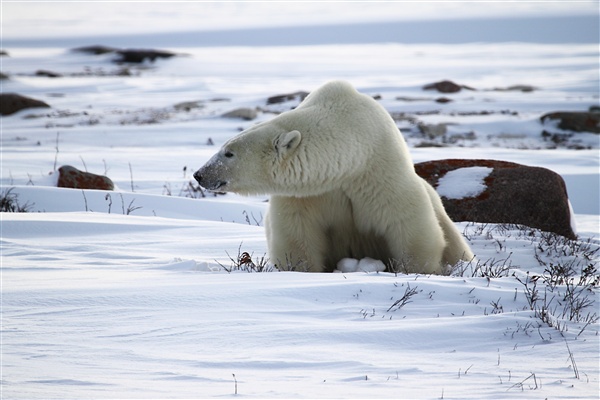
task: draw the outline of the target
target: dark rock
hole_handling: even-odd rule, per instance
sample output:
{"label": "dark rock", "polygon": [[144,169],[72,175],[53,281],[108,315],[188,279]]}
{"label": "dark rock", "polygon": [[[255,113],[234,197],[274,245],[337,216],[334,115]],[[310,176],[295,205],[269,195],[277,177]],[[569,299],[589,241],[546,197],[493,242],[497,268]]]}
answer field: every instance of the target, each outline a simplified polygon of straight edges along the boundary
{"label": "dark rock", "polygon": [[9,79],[9,76],[1,72],[0,73],[0,80],[4,80]]}
{"label": "dark rock", "polygon": [[72,49],[73,52],[78,52],[95,55],[100,55],[102,54],[113,53],[119,50],[118,49],[110,47],[99,45],[95,45],[91,46],[86,46]]}
{"label": "dark rock", "polygon": [[493,91],[520,91],[525,93],[530,92],[532,92],[539,89],[535,87],[530,85],[514,85],[509,87],[501,88],[494,88]]}
{"label": "dark rock", "polygon": [[0,115],[4,116],[12,114],[24,109],[31,108],[42,107],[49,108],[50,106],[45,102],[24,96],[14,93],[0,93]]}
{"label": "dark rock", "polygon": [[37,70],[35,73],[36,76],[47,77],[53,78],[62,77],[62,75],[61,74],[46,70]]}
{"label": "dark rock", "polygon": [[594,112],[552,112],[539,117],[543,124],[547,119],[552,120],[559,120],[558,127],[564,130],[569,130],[577,132],[585,132],[600,133],[600,113]]}
{"label": "dark rock", "polygon": [[159,58],[170,58],[176,56],[176,54],[171,52],[165,51],[154,50],[148,49],[128,49],[124,50],[117,50],[116,53],[121,57],[113,60],[118,63],[124,62],[129,63],[142,63],[147,60],[153,62]]}
{"label": "dark rock", "polygon": [[114,186],[113,182],[108,177],[81,171],[71,166],[66,165],[59,168],[59,177],[57,186],[65,188],[85,189],[108,190],[113,190]]}
{"label": "dark rock", "polygon": [[173,106],[175,110],[180,111],[185,111],[189,112],[193,109],[201,109],[205,107],[202,101],[188,101],[184,102],[178,103]]}
{"label": "dark rock", "polygon": [[0,56],[9,56],[8,52],[7,52],[4,50],[0,50]]}
{"label": "dark rock", "polygon": [[471,90],[476,90],[472,88],[465,85],[459,85],[451,81],[445,80],[443,81],[437,82],[426,85],[422,88],[425,90],[436,90],[441,93],[455,93],[461,91],[462,89]]}
{"label": "dark rock", "polygon": [[458,199],[441,198],[449,217],[455,221],[469,221],[485,223],[504,223],[525,225],[545,231],[557,233],[570,239],[577,238],[571,226],[571,214],[565,182],[559,174],[544,168],[527,166],[510,162],[491,160],[472,160],[448,159],[415,164],[415,171],[434,187],[438,186],[439,179],[451,171],[462,168],[477,167],[494,168],[484,180],[486,188],[477,196]]}
{"label": "dark rock", "polygon": [[299,99],[301,101],[303,101],[309,93],[307,92],[301,91],[300,91],[292,93],[278,95],[270,97],[267,100],[267,105],[274,104],[282,103],[288,101]]}
{"label": "dark rock", "polygon": [[450,99],[445,97],[441,97],[434,100],[438,103],[444,104],[447,103],[454,101]]}

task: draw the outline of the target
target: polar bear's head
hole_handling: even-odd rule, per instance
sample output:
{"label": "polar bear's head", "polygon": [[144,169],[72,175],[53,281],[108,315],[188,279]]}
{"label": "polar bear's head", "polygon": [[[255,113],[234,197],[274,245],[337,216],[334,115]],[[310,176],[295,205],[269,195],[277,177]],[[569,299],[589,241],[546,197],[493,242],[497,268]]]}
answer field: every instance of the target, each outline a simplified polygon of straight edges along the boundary
{"label": "polar bear's head", "polygon": [[269,121],[258,125],[247,130],[225,143],[219,151],[201,168],[193,175],[199,184],[208,190],[239,193],[244,194],[269,194],[280,191],[277,182],[281,180],[283,172],[293,167],[293,161],[303,138],[300,131]]}
{"label": "polar bear's head", "polygon": [[375,158],[374,149],[381,146],[385,131],[394,130],[399,138],[397,128],[385,110],[371,97],[359,93],[346,82],[333,81],[314,91],[295,109],[281,114],[270,120],[251,127],[225,143],[220,150],[201,168],[194,175],[199,184],[209,190],[247,194],[270,194],[288,196],[308,196],[321,194],[336,188],[345,181],[358,179],[357,174],[365,170],[368,160]]}

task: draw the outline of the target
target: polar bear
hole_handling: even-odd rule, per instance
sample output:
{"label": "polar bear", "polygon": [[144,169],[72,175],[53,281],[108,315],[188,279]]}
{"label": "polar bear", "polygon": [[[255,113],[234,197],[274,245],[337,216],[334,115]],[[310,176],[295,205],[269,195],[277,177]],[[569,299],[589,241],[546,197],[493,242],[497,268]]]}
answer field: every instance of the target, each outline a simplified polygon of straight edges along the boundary
{"label": "polar bear", "polygon": [[386,110],[371,97],[358,92],[346,81],[332,81],[315,90],[296,108],[248,129],[226,142],[217,154],[193,175],[200,185],[209,190],[244,194],[270,194],[270,203],[265,222],[269,260],[280,269],[292,269],[319,272],[333,271],[342,258],[361,259],[367,257],[384,261],[389,271],[408,270],[412,272],[443,274],[448,266],[474,257],[468,245],[444,210],[440,197],[430,185],[416,174],[407,146],[395,123]]}

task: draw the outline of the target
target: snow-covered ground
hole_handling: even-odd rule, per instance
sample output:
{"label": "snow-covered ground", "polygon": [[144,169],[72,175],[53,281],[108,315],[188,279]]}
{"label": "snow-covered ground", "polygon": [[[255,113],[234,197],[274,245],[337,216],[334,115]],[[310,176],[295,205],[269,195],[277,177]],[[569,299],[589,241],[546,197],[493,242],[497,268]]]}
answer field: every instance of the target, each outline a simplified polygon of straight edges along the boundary
{"label": "snow-covered ground", "polygon": [[[10,55],[1,58],[2,92],[15,92],[45,101],[53,108],[27,110],[1,119],[1,186],[31,212],[1,214],[2,285],[1,398],[187,398],[242,397],[263,398],[598,398],[599,389],[600,295],[598,283],[600,196],[599,135],[561,131],[554,123],[541,124],[540,116],[551,111],[585,111],[598,104],[598,44],[586,39],[597,3],[512,4],[520,14],[498,4],[421,3],[386,3],[339,12],[334,3],[301,3],[319,17],[313,23],[342,26],[344,42],[321,26],[322,36],[281,43],[301,14],[297,7],[268,9],[264,3],[204,3],[203,10],[187,3],[169,13],[160,3],[115,4],[73,3],[3,3],[3,49]],[[458,222],[480,262],[461,266],[449,277],[366,272],[318,274],[297,272],[227,273],[241,252],[248,252],[257,264],[267,251],[262,224],[267,196],[247,198],[230,194],[200,198],[188,188],[193,174],[229,137],[298,104],[297,100],[267,106],[268,96],[314,89],[329,79],[346,79],[364,93],[380,96],[380,102],[395,116],[416,162],[448,158],[482,158],[504,160],[553,169],[564,177],[577,222],[578,242],[563,241],[535,230]],[[74,47],[95,44],[166,49],[183,55],[138,66],[114,64],[112,55],[93,56],[69,51]],[[435,22],[467,21],[485,27],[484,15],[496,17],[487,30],[458,33],[473,40],[452,43],[421,40],[416,32],[405,42],[394,29],[382,33],[376,26],[393,26],[394,20],[417,25],[425,17],[423,38],[445,37]],[[109,176],[118,188],[112,192],[56,188],[56,169],[63,164]],[[447,95],[423,90],[422,86],[445,78],[476,89]],[[525,32],[519,41],[507,28],[524,22],[554,34],[539,40]],[[224,118],[220,115],[240,107],[258,108],[258,117],[251,121]],[[584,281],[556,282],[557,266],[571,267],[577,279],[588,266]],[[424,136],[421,126],[445,126],[445,136]],[[202,45],[193,45],[186,32],[203,28]],[[531,92],[492,90],[516,85],[534,86]],[[61,73],[60,79],[34,75],[38,69]],[[559,28],[565,26],[578,41],[566,43]],[[558,144],[541,135],[544,130],[562,135]],[[463,190],[480,190],[469,180]],[[434,101],[441,96],[454,100],[444,104]],[[231,35],[242,27],[247,36]],[[176,106],[191,101],[194,108]],[[279,34],[266,40],[264,32]],[[365,34],[376,42],[361,41]]]}

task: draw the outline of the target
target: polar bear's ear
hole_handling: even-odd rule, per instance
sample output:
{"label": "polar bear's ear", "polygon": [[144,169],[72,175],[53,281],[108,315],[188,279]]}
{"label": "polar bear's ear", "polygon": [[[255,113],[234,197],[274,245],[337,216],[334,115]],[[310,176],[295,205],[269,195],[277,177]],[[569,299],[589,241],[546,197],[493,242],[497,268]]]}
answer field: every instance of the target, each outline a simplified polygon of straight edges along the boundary
{"label": "polar bear's ear", "polygon": [[282,133],[278,135],[274,141],[274,146],[277,152],[280,156],[284,157],[291,153],[299,144],[301,140],[301,134],[298,130],[293,130],[293,131]]}

